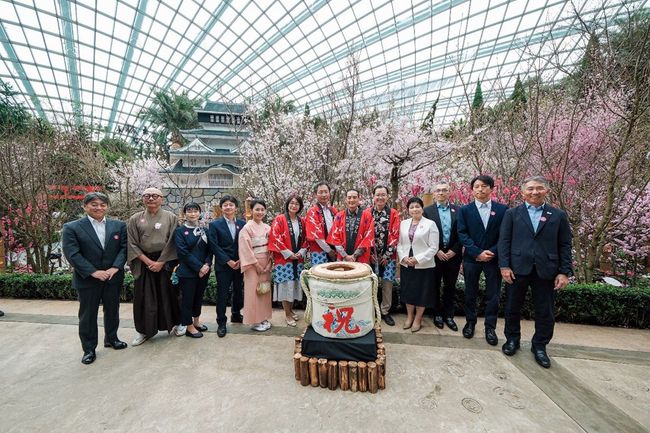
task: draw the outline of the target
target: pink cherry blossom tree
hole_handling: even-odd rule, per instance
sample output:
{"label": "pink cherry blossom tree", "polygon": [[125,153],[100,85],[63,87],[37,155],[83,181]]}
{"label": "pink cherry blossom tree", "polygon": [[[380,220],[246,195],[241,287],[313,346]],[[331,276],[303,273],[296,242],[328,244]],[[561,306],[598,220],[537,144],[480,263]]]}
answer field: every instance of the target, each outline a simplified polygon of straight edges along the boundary
{"label": "pink cherry blossom tree", "polygon": [[265,199],[270,211],[277,213],[282,211],[283,203],[289,195],[296,193],[307,199],[311,193],[313,187],[321,178],[325,162],[323,156],[327,150],[328,142],[326,135],[317,131],[313,123],[300,114],[278,113],[262,121],[258,112],[253,108],[250,113],[252,133],[248,140],[241,143],[240,152],[244,169],[242,176],[242,183],[248,194]]}
{"label": "pink cherry blossom tree", "polygon": [[141,203],[140,197],[145,188],[152,186],[160,186],[163,182],[163,175],[161,171],[167,164],[155,158],[147,158],[149,159],[119,160],[116,163],[109,171],[112,189],[112,195],[111,214],[123,218],[128,218],[134,211],[140,207]]}

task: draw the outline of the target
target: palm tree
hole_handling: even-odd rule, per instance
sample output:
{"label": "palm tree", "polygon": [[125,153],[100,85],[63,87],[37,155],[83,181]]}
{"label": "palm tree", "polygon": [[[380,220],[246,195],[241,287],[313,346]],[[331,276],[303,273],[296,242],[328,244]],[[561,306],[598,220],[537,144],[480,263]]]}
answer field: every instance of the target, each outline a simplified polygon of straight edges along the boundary
{"label": "palm tree", "polygon": [[[197,116],[194,109],[201,106],[203,100],[199,97],[193,99],[189,97],[187,89],[178,94],[173,89],[168,92],[162,90],[154,92],[154,97],[150,106],[140,112],[140,117],[146,120],[155,128],[159,128],[162,133],[158,136],[166,137],[170,136],[172,144],[177,143],[182,146],[184,140],[179,130],[192,128],[198,126]],[[169,159],[168,146],[164,143],[158,143],[161,147],[167,159]]]}

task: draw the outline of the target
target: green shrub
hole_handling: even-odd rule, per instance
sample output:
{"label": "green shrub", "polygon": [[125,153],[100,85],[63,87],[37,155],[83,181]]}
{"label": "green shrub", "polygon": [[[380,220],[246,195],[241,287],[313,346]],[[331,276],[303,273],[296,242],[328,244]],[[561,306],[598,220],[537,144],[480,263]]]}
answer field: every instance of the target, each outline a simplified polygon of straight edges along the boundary
{"label": "green shrub", "polygon": [[[650,287],[620,288],[602,284],[575,284],[557,292],[555,306],[557,321],[594,325],[634,327],[643,329],[650,328]],[[78,298],[76,292],[72,287],[72,274],[55,275],[7,273],[0,275],[0,297],[9,297],[31,299],[53,299],[74,300]],[[120,297],[122,301],[130,302],[133,298],[133,276],[127,273]],[[204,297],[204,303],[216,304],[216,282],[214,276],[211,276]],[[456,288],[455,305],[456,315],[463,316],[464,288],[461,282]],[[535,317],[529,289],[522,311],[522,317],[529,319]],[[501,290],[500,310],[502,316],[505,306],[505,290]],[[399,285],[395,285],[394,304],[398,311]],[[478,314],[483,315],[485,305],[481,302],[478,307]],[[480,287],[478,299],[482,301],[484,296],[484,289]]]}
{"label": "green shrub", "polygon": [[609,326],[621,326],[641,328],[650,328],[650,288],[619,288],[603,284],[573,285],[559,292],[556,299],[556,316],[559,321]]}
{"label": "green shrub", "polygon": [[[555,307],[555,321],[606,326],[619,326],[639,328],[650,328],[650,288],[646,287],[632,288],[620,288],[603,284],[572,284],[562,290],[556,292]],[[528,289],[522,311],[522,318],[529,319],[534,319],[534,308],[532,302],[531,290]],[[464,286],[460,284],[456,286],[455,308],[457,315],[464,315],[463,305],[464,299]],[[504,286],[500,294],[499,313],[502,317],[505,310],[506,298],[506,290]],[[480,302],[478,309],[478,315],[484,315],[484,288],[480,287],[478,298]]]}
{"label": "green shrub", "polygon": [[[634,288],[619,288],[603,284],[573,284],[560,291],[556,291],[555,310],[556,321],[582,324],[609,326],[619,326],[644,329],[650,327],[650,287],[645,286]],[[455,302],[455,315],[464,316],[464,284],[460,282],[456,285]],[[522,318],[529,319],[534,319],[534,310],[531,293],[529,288],[522,310]],[[484,300],[485,289],[482,285],[479,289],[477,312],[479,316],[483,316],[485,307]],[[399,299],[399,285],[395,285],[393,297],[393,307],[392,311],[403,312],[403,308],[395,301]],[[499,315],[503,317],[506,301],[506,289],[502,286],[499,305]],[[427,310],[427,315],[433,312]]]}
{"label": "green shrub", "polygon": [[[0,273],[0,297],[10,297],[28,299],[46,299],[77,300],[77,293],[72,287],[72,274],[49,275],[45,274]],[[132,274],[126,273],[124,283],[120,296],[120,300],[124,302],[132,302],[133,298],[134,281]],[[214,277],[211,277],[204,298],[204,302],[216,304],[216,282]]]}

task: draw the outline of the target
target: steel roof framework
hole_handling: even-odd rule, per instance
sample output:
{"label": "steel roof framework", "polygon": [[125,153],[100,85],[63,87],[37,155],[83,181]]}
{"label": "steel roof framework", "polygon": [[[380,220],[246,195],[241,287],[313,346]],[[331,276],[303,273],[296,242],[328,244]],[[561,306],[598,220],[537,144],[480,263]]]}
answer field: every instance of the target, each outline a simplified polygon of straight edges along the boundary
{"label": "steel roof framework", "polygon": [[300,106],[308,103],[313,114],[329,109],[330,97],[343,98],[342,86],[347,60],[352,56],[358,59],[360,86],[359,102],[364,108],[384,110],[393,106],[394,115],[406,116],[419,123],[439,95],[437,123],[448,124],[467,110],[466,92],[472,92],[477,81],[481,81],[485,101],[491,102],[514,85],[514,77],[542,73],[547,80],[557,80],[563,75],[549,60],[551,46],[565,68],[577,64],[586,41],[580,36],[575,10],[587,21],[606,16],[609,22],[626,12],[622,3],[635,8],[646,8],[648,0],[629,1],[501,0],[412,0],[408,2],[361,0],[340,1],[312,0],[203,1],[197,0],[58,0],[54,3],[34,0],[0,0],[3,12],[0,18],[0,78],[19,92],[19,100],[37,115],[55,121],[92,122],[111,134],[124,125],[143,125],[136,115],[150,103],[154,89],[188,89],[191,95],[232,102],[257,101],[271,91]]}

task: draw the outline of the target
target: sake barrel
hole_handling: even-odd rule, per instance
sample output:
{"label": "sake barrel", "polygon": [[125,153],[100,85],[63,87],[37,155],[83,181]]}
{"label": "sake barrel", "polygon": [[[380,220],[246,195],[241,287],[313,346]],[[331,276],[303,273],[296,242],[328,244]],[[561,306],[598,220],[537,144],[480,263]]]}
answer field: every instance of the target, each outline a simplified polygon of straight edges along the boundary
{"label": "sake barrel", "polygon": [[378,281],[370,266],[366,264],[353,262],[334,262],[317,265],[301,273],[301,285],[308,301],[304,319],[320,335],[330,338],[349,339],[364,336],[373,329],[380,319],[380,312],[377,300],[377,289]]}

